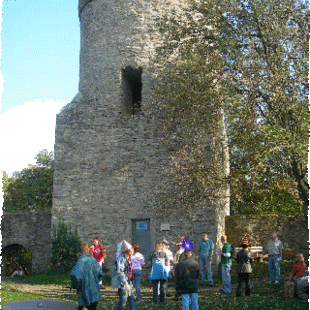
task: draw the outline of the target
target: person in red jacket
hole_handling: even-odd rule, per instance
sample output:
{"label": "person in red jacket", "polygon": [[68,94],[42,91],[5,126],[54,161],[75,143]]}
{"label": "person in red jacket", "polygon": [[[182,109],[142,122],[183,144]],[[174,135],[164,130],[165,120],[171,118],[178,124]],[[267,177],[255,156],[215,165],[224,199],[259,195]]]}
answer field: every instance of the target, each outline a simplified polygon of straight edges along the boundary
{"label": "person in red jacket", "polygon": [[284,285],[284,297],[287,298],[293,298],[294,296],[294,289],[298,281],[297,280],[303,276],[306,272],[306,264],[305,264],[303,255],[299,252],[296,256],[296,258],[288,280]]}
{"label": "person in red jacket", "polygon": [[[89,254],[95,258],[99,263],[102,269],[102,264],[106,263],[105,262],[106,256],[107,256],[106,251],[103,245],[99,242],[99,238],[97,237],[96,237],[93,244],[90,248],[89,250]],[[102,281],[100,281],[100,285],[102,285]]]}

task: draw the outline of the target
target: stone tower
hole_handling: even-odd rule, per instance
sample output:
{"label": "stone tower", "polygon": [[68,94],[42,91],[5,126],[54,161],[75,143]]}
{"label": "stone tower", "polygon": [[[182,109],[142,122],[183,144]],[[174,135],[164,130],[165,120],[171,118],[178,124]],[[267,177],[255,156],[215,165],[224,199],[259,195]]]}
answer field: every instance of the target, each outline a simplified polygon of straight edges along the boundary
{"label": "stone tower", "polygon": [[175,181],[165,169],[171,165],[169,159],[169,150],[160,142],[156,129],[156,118],[149,118],[151,79],[148,64],[153,44],[147,31],[147,23],[151,22],[153,17],[152,12],[158,14],[168,6],[180,5],[180,1],[154,0],[80,0],[78,7],[81,31],[80,70],[79,91],[75,98],[56,117],[55,164],[53,198],[52,223],[56,224],[61,219],[72,229],[76,229],[81,240],[91,242],[97,235],[107,249],[108,256],[106,264],[109,268],[114,261],[117,243],[124,239],[140,243],[141,252],[148,256],[149,251],[154,249],[156,241],[165,238],[174,242],[178,234],[184,234],[196,243],[196,249],[202,232],[207,231],[211,239],[219,246],[220,235],[224,232],[225,216],[229,211],[229,199],[218,200],[216,207],[211,206],[194,220],[178,214],[171,210],[169,216],[156,212],[157,206],[165,206],[164,195],[165,188]]}

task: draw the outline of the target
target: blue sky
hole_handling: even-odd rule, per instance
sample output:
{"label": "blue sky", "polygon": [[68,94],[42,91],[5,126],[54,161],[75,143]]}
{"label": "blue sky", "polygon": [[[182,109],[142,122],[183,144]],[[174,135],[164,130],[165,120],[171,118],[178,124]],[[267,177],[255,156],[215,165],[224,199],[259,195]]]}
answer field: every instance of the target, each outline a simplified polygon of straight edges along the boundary
{"label": "blue sky", "polygon": [[1,147],[0,158],[0,170],[5,170],[10,174],[14,171],[19,171],[31,164],[35,164],[35,155],[43,149],[53,150],[56,114],[63,105],[71,101],[77,92],[78,86],[80,37],[78,13],[77,8],[79,0],[2,0],[1,47],[1,71],[3,80],[0,110],[0,143]]}

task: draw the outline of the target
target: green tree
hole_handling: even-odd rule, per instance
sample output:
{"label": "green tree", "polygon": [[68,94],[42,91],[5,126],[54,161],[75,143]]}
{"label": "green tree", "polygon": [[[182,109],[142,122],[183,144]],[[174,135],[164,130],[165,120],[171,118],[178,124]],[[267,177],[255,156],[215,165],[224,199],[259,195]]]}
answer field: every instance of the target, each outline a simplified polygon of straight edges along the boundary
{"label": "green tree", "polygon": [[189,2],[189,7],[166,12],[164,18],[157,20],[157,29],[162,40],[156,51],[156,58],[154,62],[154,72],[156,80],[154,92],[154,104],[155,112],[161,119],[159,129],[162,135],[162,142],[166,144],[170,151],[171,166],[166,171],[175,177],[175,185],[170,188],[165,188],[167,195],[165,199],[166,205],[182,212],[188,212],[191,216],[202,211],[205,206],[216,203],[225,195],[227,186],[228,168],[225,164],[228,160],[227,147],[225,143],[225,131],[223,119],[223,98],[222,89],[223,61],[219,46],[218,33],[216,25],[221,22],[221,13],[217,6],[215,1],[211,1],[203,13],[199,12],[200,7],[193,2]]}
{"label": "green tree", "polygon": [[12,177],[8,178],[6,174],[3,175],[4,207],[4,212],[13,212],[22,211],[27,212],[32,211],[47,210],[52,207],[53,176],[53,152],[48,153],[45,149],[36,156],[37,160],[36,165],[31,165],[20,172],[15,172]]}
{"label": "green tree", "polygon": [[178,148],[173,150],[174,167],[172,169],[177,179],[183,181],[185,201],[191,196],[198,198],[213,189],[214,195],[216,187],[225,184],[225,175],[217,176],[213,171],[221,171],[218,166],[222,162],[209,159],[220,157],[212,155],[221,140],[222,131],[217,125],[223,107],[225,112],[231,161],[231,174],[232,212],[241,213],[271,213],[278,212],[288,214],[300,213],[302,209],[307,213],[308,202],[307,163],[307,96],[308,92],[307,33],[306,7],[302,1],[280,0],[256,0],[252,1],[236,0],[201,1],[189,0],[184,10],[167,12],[165,16],[156,22],[162,43],[157,49],[157,56],[154,67],[158,86],[155,90],[157,107],[162,113],[162,123],[163,141],[167,143],[172,140],[177,142]]}
{"label": "green tree", "polygon": [[307,105],[308,83],[308,65],[307,10],[303,1],[280,0],[230,1],[223,1],[225,15],[224,26],[221,30],[221,37],[223,41],[223,54],[225,58],[225,82],[227,87],[226,98],[226,108],[231,149],[232,199],[233,211],[238,212],[248,206],[251,212],[282,212],[285,208],[294,214],[302,209],[306,215],[308,210],[307,158],[308,130],[308,109]]}

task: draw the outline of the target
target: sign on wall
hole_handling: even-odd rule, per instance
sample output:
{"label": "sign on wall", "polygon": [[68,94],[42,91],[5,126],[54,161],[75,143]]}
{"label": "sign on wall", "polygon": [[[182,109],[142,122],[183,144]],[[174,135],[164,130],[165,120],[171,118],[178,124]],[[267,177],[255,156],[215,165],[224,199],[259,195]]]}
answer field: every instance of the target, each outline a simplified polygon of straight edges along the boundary
{"label": "sign on wall", "polygon": [[144,221],[137,221],[136,224],[136,229],[140,229],[138,230],[144,229],[148,229],[148,223]]}

